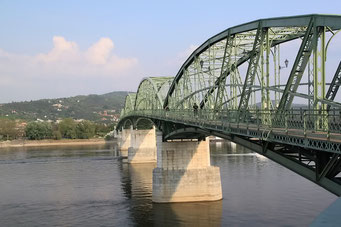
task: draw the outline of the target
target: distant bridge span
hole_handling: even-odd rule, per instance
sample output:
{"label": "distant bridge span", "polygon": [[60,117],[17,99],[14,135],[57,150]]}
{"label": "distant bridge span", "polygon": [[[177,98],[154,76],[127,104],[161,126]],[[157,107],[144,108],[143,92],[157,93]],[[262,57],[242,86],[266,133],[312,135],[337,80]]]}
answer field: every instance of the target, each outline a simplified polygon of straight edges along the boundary
{"label": "distant bridge span", "polygon": [[[140,119],[152,121],[163,134],[163,140],[180,139],[201,139],[209,135],[215,135],[235,142],[263,155],[288,168],[339,196],[341,195],[341,183],[339,176],[341,169],[341,98],[338,90],[341,84],[341,56],[328,56],[329,50],[335,48],[333,43],[341,27],[341,15],[305,15],[301,16],[262,19],[229,28],[206,41],[186,60],[175,77],[151,77],[143,79],[139,86],[137,93],[132,93],[127,96],[117,129],[131,125],[136,128]],[[282,62],[281,55],[289,59]],[[193,109],[197,104],[198,110]]]}

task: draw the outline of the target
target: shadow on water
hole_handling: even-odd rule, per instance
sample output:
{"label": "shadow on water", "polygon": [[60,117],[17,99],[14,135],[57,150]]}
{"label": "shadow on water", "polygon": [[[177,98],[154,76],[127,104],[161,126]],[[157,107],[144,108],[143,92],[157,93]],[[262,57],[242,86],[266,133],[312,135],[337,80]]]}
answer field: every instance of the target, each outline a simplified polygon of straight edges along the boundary
{"label": "shadow on water", "polygon": [[222,210],[222,206],[223,202],[221,199],[220,201],[208,202],[184,203],[155,204],[153,204],[153,221],[154,225],[165,225],[172,226],[176,225],[195,226],[221,226]]}

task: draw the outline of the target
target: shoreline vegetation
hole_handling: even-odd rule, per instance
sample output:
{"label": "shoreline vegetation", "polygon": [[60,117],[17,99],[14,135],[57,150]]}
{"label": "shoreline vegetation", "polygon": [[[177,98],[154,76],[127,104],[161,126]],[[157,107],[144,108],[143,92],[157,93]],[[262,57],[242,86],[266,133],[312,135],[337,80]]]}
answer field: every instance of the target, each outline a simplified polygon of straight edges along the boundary
{"label": "shoreline vegetation", "polygon": [[114,140],[112,140],[108,141],[103,138],[93,138],[91,139],[66,139],[56,140],[52,139],[36,140],[18,140],[4,141],[0,142],[0,149],[3,148],[28,147],[49,146],[64,146],[85,145],[100,145],[108,143],[114,143]]}
{"label": "shoreline vegetation", "polygon": [[112,135],[110,134],[114,128],[114,124],[109,125],[92,122],[87,120],[77,121],[71,118],[66,118],[57,122],[33,121],[28,123],[9,119],[0,119],[0,147],[13,147],[36,146],[42,146],[82,144],[100,143],[99,141],[112,139]]}

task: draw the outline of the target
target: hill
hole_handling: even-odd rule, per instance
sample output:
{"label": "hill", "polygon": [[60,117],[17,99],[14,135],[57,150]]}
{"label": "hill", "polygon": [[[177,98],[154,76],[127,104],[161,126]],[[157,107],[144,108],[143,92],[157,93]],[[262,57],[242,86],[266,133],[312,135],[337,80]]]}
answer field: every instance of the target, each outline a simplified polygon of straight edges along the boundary
{"label": "hill", "polygon": [[113,92],[101,95],[82,95],[73,97],[53,99],[43,99],[35,101],[15,102],[4,104],[0,104],[0,117],[6,117],[15,119],[34,120],[40,119],[45,120],[55,121],[62,118],[67,118],[91,120],[91,121],[109,123],[115,121],[119,116],[121,110],[124,106],[125,97],[129,93],[124,91],[117,92]]}

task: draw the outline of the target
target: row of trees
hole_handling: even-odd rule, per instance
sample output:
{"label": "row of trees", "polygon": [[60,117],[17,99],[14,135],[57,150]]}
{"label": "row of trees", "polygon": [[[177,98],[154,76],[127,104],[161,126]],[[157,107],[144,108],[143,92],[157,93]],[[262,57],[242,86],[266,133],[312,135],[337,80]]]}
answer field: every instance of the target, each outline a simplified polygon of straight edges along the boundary
{"label": "row of trees", "polygon": [[67,118],[58,123],[38,122],[30,122],[25,126],[19,126],[24,124],[20,124],[16,121],[7,119],[0,119],[0,139],[6,140],[11,139],[16,139],[21,137],[25,137],[30,140],[51,139],[60,139],[64,138],[69,139],[87,139],[95,137],[102,137],[110,131],[113,130],[113,125],[108,126],[103,124],[96,123],[89,121],[85,120],[80,122],[77,122],[70,118]]}
{"label": "row of trees", "polygon": [[22,122],[13,120],[11,119],[4,118],[0,118],[0,140],[7,140],[16,139],[22,137],[24,134],[24,128],[19,126]]}

